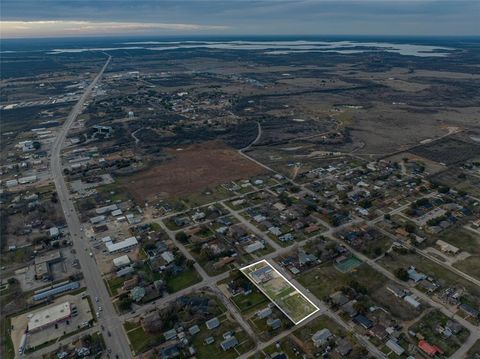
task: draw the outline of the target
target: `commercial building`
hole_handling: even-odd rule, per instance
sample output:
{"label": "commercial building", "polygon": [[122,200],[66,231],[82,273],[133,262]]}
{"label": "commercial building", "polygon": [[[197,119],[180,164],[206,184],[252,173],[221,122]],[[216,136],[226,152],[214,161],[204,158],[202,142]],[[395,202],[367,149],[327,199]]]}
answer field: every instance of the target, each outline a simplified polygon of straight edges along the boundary
{"label": "commercial building", "polygon": [[69,302],[65,302],[34,313],[29,319],[28,324],[28,332],[34,332],[50,326],[61,321],[68,319],[71,315],[71,308]]}

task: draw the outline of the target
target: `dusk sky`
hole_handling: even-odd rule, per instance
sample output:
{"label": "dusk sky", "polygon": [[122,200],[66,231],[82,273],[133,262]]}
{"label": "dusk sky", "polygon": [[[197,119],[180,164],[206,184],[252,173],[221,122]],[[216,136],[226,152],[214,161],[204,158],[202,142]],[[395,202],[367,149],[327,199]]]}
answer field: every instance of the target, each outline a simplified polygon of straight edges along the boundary
{"label": "dusk sky", "polygon": [[480,35],[480,0],[381,0],[363,1],[339,0],[335,1],[321,0],[272,0],[266,1],[232,0],[226,1],[180,0],[172,1],[150,0],[1,0],[1,37],[45,37],[127,35],[296,35],[420,35]]}

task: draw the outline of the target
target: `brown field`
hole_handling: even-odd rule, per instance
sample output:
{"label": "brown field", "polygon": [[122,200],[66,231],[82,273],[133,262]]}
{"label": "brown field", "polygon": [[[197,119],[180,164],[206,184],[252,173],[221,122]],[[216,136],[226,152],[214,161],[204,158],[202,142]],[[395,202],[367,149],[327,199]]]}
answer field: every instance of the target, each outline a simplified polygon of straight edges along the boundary
{"label": "brown field", "polygon": [[163,198],[180,197],[214,188],[219,185],[231,181],[248,178],[266,172],[263,168],[243,157],[235,150],[218,141],[211,141],[200,144],[192,145],[181,150],[173,149],[166,150],[175,157],[151,168],[124,179],[122,184],[133,196],[138,203],[142,203],[158,196]]}

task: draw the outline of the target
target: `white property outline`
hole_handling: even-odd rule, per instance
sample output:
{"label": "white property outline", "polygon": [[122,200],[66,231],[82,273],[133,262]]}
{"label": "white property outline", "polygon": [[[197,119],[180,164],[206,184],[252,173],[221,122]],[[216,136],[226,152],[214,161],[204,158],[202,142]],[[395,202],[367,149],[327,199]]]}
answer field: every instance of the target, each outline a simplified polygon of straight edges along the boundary
{"label": "white property outline", "polygon": [[[316,313],[321,309],[317,306],[307,297],[292,283],[281,273],[272,265],[265,259],[263,259],[256,262],[239,269],[241,272],[271,301],[274,305],[296,325],[300,324],[302,322]],[[302,319],[297,322],[291,318],[289,314],[288,314],[258,285],[255,282],[248,274],[244,273],[244,270],[263,262],[266,264],[291,286],[305,299],[316,309],[311,313]]]}

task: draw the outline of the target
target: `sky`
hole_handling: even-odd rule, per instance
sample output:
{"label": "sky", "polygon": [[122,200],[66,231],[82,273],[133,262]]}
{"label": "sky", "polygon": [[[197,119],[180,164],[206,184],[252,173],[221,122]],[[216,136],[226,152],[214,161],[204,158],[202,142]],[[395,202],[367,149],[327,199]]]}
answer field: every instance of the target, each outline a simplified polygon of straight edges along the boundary
{"label": "sky", "polygon": [[384,35],[449,36],[480,35],[480,0],[280,0],[76,0],[0,0],[0,38],[35,37],[105,36],[120,35],[136,36],[207,35]]}

